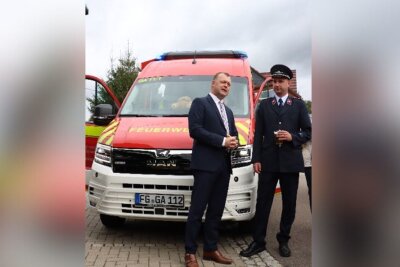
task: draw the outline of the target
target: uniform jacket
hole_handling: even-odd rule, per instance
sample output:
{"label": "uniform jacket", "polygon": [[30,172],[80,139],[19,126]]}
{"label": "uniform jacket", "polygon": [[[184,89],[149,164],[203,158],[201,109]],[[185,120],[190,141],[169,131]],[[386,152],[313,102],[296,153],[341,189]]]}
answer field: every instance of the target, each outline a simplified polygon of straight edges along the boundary
{"label": "uniform jacket", "polygon": [[[311,123],[307,109],[303,101],[289,96],[286,101],[283,107],[279,108],[275,97],[264,99],[260,104],[257,111],[256,123],[252,161],[253,163],[257,162],[261,162],[263,171],[274,172],[299,172],[304,170],[304,164],[302,154],[302,144],[311,139]],[[285,130],[291,133],[292,137],[292,142],[284,141],[280,148],[276,143],[274,137],[274,131]]]}
{"label": "uniform jacket", "polygon": [[[191,161],[191,168],[196,170],[211,171],[217,171],[227,162],[227,152],[226,148],[222,146],[223,138],[226,137],[226,132],[221,115],[214,101],[210,95],[205,96],[207,97],[196,98],[192,103],[189,113],[189,131],[190,135],[194,140]],[[234,122],[233,112],[226,105],[225,107],[231,136],[239,136]],[[229,167],[231,169],[230,164]]]}

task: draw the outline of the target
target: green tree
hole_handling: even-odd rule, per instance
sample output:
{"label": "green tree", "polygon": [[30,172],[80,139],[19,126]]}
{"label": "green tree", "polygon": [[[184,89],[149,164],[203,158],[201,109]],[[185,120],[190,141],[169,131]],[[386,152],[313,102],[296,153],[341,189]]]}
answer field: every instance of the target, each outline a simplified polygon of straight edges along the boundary
{"label": "green tree", "polygon": [[134,81],[138,75],[139,69],[136,65],[136,58],[132,54],[129,48],[129,43],[128,48],[124,56],[119,59],[117,66],[114,66],[112,59],[111,62],[111,67],[108,73],[107,79],[106,83],[114,92],[117,98],[122,102]]}
{"label": "green tree", "polygon": [[311,113],[312,115],[312,101],[307,100],[306,99],[305,104],[310,115]]}
{"label": "green tree", "polygon": [[[125,97],[131,86],[138,75],[139,69],[136,65],[136,59],[129,48],[129,42],[128,44],[128,48],[125,54],[118,59],[117,65],[114,64],[114,60],[111,57],[111,64],[110,69],[108,73],[106,82],[107,86],[111,88],[115,95],[121,103]],[[109,104],[113,104],[113,101],[104,88],[98,83],[97,94],[97,99],[93,98],[87,98],[89,105],[89,110],[93,113],[96,105],[108,103]]]}

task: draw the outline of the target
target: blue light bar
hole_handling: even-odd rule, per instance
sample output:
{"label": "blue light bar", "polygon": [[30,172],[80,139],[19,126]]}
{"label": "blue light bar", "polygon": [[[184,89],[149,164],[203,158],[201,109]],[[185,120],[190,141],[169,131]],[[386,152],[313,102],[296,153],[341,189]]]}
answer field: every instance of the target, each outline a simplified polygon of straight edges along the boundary
{"label": "blue light bar", "polygon": [[189,51],[171,52],[167,52],[160,55],[155,58],[155,60],[159,61],[166,60],[183,59],[202,58],[237,58],[241,59],[248,58],[248,57],[247,53],[243,51],[231,50],[221,50],[217,51]]}
{"label": "blue light bar", "polygon": [[166,53],[164,53],[159,55],[154,59],[157,61],[161,61],[165,59],[165,57]]}
{"label": "blue light bar", "polygon": [[242,51],[234,51],[232,52],[237,53],[237,56],[238,54],[240,58],[248,58],[248,56],[246,52]]}

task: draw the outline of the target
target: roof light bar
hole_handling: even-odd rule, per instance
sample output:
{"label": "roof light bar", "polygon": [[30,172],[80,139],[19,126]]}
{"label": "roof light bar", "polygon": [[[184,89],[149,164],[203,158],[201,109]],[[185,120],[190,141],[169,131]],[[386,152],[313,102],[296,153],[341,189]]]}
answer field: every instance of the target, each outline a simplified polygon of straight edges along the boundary
{"label": "roof light bar", "polygon": [[189,51],[171,52],[167,52],[162,54],[155,58],[159,61],[163,60],[182,59],[201,58],[248,58],[247,53],[243,52],[244,51],[228,50],[220,50],[218,51]]}

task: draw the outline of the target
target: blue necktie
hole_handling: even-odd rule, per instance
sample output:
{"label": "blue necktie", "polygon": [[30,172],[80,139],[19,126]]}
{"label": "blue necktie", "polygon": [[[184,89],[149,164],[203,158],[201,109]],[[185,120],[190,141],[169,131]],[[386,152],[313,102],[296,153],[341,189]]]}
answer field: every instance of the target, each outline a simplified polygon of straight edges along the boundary
{"label": "blue necktie", "polygon": [[281,98],[278,100],[279,104],[278,106],[281,108],[283,105],[283,100]]}

